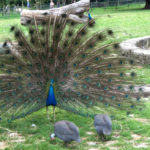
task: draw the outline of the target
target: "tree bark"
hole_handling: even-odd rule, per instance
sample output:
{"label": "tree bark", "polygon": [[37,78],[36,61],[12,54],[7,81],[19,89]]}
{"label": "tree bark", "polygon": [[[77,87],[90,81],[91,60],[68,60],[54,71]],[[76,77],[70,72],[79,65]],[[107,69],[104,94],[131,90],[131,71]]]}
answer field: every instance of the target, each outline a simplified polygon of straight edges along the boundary
{"label": "tree bark", "polygon": [[146,9],[150,9],[150,0],[146,0],[145,10]]}
{"label": "tree bark", "polygon": [[90,7],[90,0],[81,0],[81,1],[65,6],[59,8],[55,8],[46,10],[26,10],[22,11],[21,16],[21,24],[23,25],[27,25],[30,21],[30,24],[34,24],[34,17],[36,20],[37,24],[41,24],[45,19],[45,21],[47,20],[51,17],[53,19],[55,19],[57,16],[58,20],[63,14],[68,14],[68,19],[71,20],[75,21],[77,23],[84,23],[88,22],[88,16],[84,15],[84,11],[85,12],[89,11]]}

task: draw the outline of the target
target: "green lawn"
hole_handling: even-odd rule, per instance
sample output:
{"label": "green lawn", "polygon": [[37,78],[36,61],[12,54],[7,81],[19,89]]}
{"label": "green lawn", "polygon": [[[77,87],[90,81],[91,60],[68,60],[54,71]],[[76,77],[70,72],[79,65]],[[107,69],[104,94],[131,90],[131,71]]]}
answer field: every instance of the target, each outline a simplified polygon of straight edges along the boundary
{"label": "green lawn", "polygon": [[[49,134],[53,132],[53,119],[47,120],[45,109],[43,109],[30,115],[25,118],[17,120],[11,123],[12,124],[0,122],[0,150],[5,147],[8,150],[68,150],[72,149],[77,150],[132,150],[136,149],[145,150],[150,150],[150,102],[146,101],[146,106],[143,111],[134,111],[132,116],[127,117],[123,111],[115,109],[114,112],[115,118],[113,118],[113,132],[106,142],[102,142],[98,137],[93,126],[93,120],[90,118],[85,118],[63,110],[58,108],[57,107],[56,114],[56,121],[61,120],[68,120],[74,122],[78,126],[80,130],[80,134],[82,141],[80,144],[73,142],[67,147],[65,147],[62,141],[56,138],[53,142],[49,140]],[[122,7],[117,10],[114,8],[110,8],[105,11],[104,8],[96,8],[92,10],[91,14],[94,19],[95,17],[96,23],[94,29],[91,29],[91,33],[105,28],[109,27],[113,29],[115,33],[116,41],[122,41],[126,39],[143,36],[150,35],[150,10],[142,10],[137,7],[133,6],[129,9],[126,7]],[[10,35],[9,30],[10,26],[14,24],[19,24],[20,20],[19,21],[20,15],[13,15],[4,17],[0,16],[0,42],[3,42]],[[149,76],[150,70],[147,66],[142,69],[136,68],[138,74],[148,85],[150,82],[150,78]],[[96,113],[107,113],[110,115],[112,115],[109,107],[102,106],[100,107],[95,107]],[[36,128],[31,128],[32,123],[36,124]],[[52,116],[52,110],[50,115]]]}

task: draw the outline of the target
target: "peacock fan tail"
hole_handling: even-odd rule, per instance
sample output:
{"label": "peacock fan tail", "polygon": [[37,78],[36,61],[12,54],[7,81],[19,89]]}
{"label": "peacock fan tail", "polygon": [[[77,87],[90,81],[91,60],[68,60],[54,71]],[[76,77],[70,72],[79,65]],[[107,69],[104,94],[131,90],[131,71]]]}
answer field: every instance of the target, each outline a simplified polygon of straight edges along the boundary
{"label": "peacock fan tail", "polygon": [[24,33],[22,30],[15,26],[12,26],[10,30],[14,35],[16,42],[12,42],[9,38],[4,42],[3,46],[6,50],[0,53],[0,118],[5,119],[7,118],[9,122],[16,119],[26,116],[46,106],[46,102],[50,85],[52,79],[54,82],[54,94],[57,101],[57,106],[68,111],[76,113],[80,115],[94,117],[94,112],[87,108],[101,104],[104,106],[111,106],[120,109],[128,110],[136,106],[142,105],[139,101],[142,94],[142,90],[140,87],[138,92],[134,92],[134,88],[136,75],[134,72],[128,72],[136,63],[132,60],[119,55],[119,46],[117,43],[113,43],[111,39],[113,34],[112,30],[108,29],[91,34],[89,32],[95,23],[93,19],[86,24],[77,26],[75,22],[67,20],[67,14],[65,14],[60,17],[56,17],[55,20],[49,19],[38,26],[35,18],[35,25],[30,25],[30,21],[28,21],[28,34]]}

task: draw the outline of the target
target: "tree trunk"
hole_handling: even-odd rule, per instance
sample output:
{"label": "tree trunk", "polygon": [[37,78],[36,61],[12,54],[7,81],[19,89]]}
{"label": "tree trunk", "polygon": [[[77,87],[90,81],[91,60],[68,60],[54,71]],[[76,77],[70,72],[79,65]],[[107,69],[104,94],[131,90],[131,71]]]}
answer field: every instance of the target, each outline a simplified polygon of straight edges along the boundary
{"label": "tree trunk", "polygon": [[68,14],[68,19],[71,20],[72,20],[78,23],[84,23],[88,22],[88,16],[84,15],[84,11],[85,12],[89,11],[90,7],[90,0],[81,0],[81,1],[65,6],[59,8],[55,8],[47,10],[26,10],[22,11],[21,16],[21,24],[23,25],[27,25],[30,21],[30,24],[34,24],[34,17],[36,20],[37,24],[41,24],[45,19],[45,21],[47,20],[51,17],[53,19],[55,19],[57,17],[58,20],[63,14]]}
{"label": "tree trunk", "polygon": [[150,9],[150,0],[146,0],[145,10],[146,9]]}

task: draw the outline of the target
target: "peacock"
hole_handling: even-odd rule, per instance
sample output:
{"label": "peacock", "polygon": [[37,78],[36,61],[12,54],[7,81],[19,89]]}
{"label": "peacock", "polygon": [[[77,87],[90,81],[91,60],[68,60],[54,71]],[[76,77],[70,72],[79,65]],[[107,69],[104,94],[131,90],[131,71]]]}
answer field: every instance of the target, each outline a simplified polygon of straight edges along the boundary
{"label": "peacock", "polygon": [[48,115],[48,107],[53,106],[54,114],[56,106],[63,109],[85,117],[95,117],[95,112],[88,109],[100,104],[104,106],[109,106],[128,111],[131,108],[137,107],[141,105],[140,98],[142,95],[142,88],[139,87],[139,92],[134,92],[136,73],[131,71],[133,66],[137,63],[136,61],[121,55],[120,56],[119,44],[116,42],[112,42],[114,35],[113,31],[110,29],[104,29],[92,34],[91,32],[96,23],[91,17],[87,23],[80,25],[72,21],[68,20],[68,13],[65,13],[60,16],[58,16],[53,19],[45,14],[43,14],[47,20],[42,21],[41,25],[37,25],[36,18],[34,18],[35,25],[31,25],[31,21],[28,19],[26,30],[16,26],[11,26],[10,31],[14,36],[15,42],[8,38],[3,44],[4,49],[0,54],[0,120],[6,120],[10,122],[16,119],[24,117],[46,106],[47,113]]}

